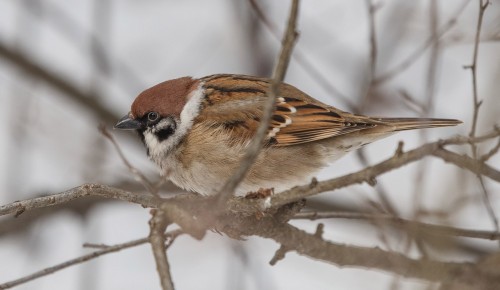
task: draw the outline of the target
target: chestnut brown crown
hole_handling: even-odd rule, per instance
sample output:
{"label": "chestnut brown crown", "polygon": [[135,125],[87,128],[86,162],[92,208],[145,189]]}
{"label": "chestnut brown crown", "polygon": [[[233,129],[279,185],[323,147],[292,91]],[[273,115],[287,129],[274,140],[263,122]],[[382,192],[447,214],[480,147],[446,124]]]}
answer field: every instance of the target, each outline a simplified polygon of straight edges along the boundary
{"label": "chestnut brown crown", "polygon": [[179,118],[183,108],[191,91],[196,89],[199,81],[189,77],[183,77],[177,79],[169,80],[156,85],[144,91],[136,98],[131,107],[131,117],[135,119],[141,118],[149,112],[157,112],[161,117],[172,116]]}

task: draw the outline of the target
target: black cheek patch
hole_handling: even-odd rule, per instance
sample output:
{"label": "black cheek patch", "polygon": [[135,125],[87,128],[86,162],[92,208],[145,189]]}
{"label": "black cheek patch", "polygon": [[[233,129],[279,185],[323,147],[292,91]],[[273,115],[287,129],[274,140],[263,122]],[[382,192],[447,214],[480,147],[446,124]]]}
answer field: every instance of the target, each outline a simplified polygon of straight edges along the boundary
{"label": "black cheek patch", "polygon": [[155,133],[157,137],[159,142],[161,142],[169,138],[174,132],[174,128],[173,128],[170,126],[166,128],[158,131],[158,132]]}

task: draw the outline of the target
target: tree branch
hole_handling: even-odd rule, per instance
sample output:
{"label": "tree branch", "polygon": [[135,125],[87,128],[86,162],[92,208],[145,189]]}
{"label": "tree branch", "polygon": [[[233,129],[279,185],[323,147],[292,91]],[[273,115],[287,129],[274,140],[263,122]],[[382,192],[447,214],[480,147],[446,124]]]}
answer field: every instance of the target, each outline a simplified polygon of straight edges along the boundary
{"label": "tree branch", "polygon": [[374,85],[379,85],[391,79],[411,66],[431,45],[449,31],[457,22],[458,17],[463,11],[470,1],[471,0],[464,1],[452,18],[447,21],[438,31],[437,35],[432,35],[428,37],[424,43],[404,60],[392,69],[378,77],[374,81]]}
{"label": "tree branch", "polygon": [[471,285],[482,285],[490,287],[485,289],[498,289],[500,285],[500,277],[486,270],[482,271],[472,263],[442,262],[426,259],[411,259],[399,253],[373,248],[350,246],[326,241],[314,234],[309,234],[289,224],[282,224],[271,218],[266,218],[258,222],[252,222],[248,219],[242,222],[238,221],[232,226],[245,232],[246,235],[256,235],[274,240],[288,249],[293,249],[299,254],[330,263],[342,267],[346,266],[378,269],[400,275],[404,277],[422,279],[435,282],[452,281],[458,281]]}
{"label": "tree branch", "polygon": [[[147,243],[149,240],[149,238],[143,238],[111,246],[106,246],[101,250],[96,251],[62,263],[46,268],[42,270],[18,279],[1,284],[0,285],[0,289],[7,289],[23,284],[41,277],[49,275],[74,265],[80,264],[90,260],[107,254],[116,252],[125,249],[133,247]],[[171,242],[172,240],[183,232],[179,230],[164,234],[166,236],[171,238]]]}
{"label": "tree branch", "polygon": [[93,184],[85,184],[60,193],[46,196],[33,198],[14,202],[6,205],[0,206],[0,216],[15,213],[17,217],[25,211],[43,207],[53,206],[65,203],[75,199],[91,196],[121,200],[142,205],[144,207],[156,207],[159,203],[159,199],[149,194],[141,194],[130,192],[116,188],[110,187],[105,185]]}
{"label": "tree branch", "polygon": [[425,234],[452,236],[483,239],[488,240],[500,240],[500,233],[491,231],[476,230],[459,228],[450,226],[441,225],[437,225],[410,220],[386,214],[374,213],[338,212],[302,212],[295,215],[292,219],[307,219],[311,220],[336,218],[339,219],[360,219],[386,222],[394,226]]}
{"label": "tree branch", "polygon": [[165,238],[164,233],[168,223],[163,212],[153,209],[152,212],[152,216],[149,223],[150,229],[149,241],[151,245],[157,268],[157,271],[159,275],[161,284],[163,290],[174,290],[174,286],[170,272],[170,268],[167,257],[166,253]]}
{"label": "tree branch", "polygon": [[410,151],[396,155],[384,161],[354,173],[335,178],[309,185],[298,186],[271,197],[270,203],[274,207],[280,206],[310,196],[323,192],[339,189],[350,185],[362,183],[372,183],[375,178],[380,175],[413,162],[417,161],[426,156],[433,155],[457,166],[477,174],[481,174],[494,180],[500,182],[500,172],[484,163],[478,161],[466,156],[462,156],[441,147],[447,144],[460,144],[467,143],[468,138],[452,138],[446,140],[428,143]]}
{"label": "tree branch", "polygon": [[270,87],[267,93],[267,98],[259,127],[248,148],[245,155],[242,159],[241,163],[237,170],[225,184],[219,193],[218,207],[222,208],[228,199],[233,195],[236,188],[243,179],[259,154],[263,144],[264,139],[267,133],[276,102],[276,98],[279,93],[279,87],[285,76],[288,65],[294,44],[297,36],[296,27],[299,5],[299,0],[293,0],[292,3],[287,28],[282,43],[282,47],[279,59],[275,69]]}

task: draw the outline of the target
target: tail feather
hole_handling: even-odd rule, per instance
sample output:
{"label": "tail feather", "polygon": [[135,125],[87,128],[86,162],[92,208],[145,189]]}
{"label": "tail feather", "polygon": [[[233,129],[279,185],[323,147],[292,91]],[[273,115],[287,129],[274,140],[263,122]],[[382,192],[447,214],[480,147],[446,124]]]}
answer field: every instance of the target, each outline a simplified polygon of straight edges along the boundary
{"label": "tail feather", "polygon": [[416,129],[433,128],[438,127],[455,126],[462,123],[462,121],[453,119],[448,119],[426,118],[374,118],[382,122],[395,127],[395,131],[411,130]]}

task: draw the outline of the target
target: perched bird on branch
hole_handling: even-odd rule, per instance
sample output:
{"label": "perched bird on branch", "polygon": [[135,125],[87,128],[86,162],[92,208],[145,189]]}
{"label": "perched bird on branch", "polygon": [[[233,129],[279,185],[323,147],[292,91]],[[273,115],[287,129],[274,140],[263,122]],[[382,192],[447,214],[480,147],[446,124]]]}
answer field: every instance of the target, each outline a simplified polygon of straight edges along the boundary
{"label": "perched bird on branch", "polygon": [[[148,156],[161,168],[161,173],[181,188],[205,195],[216,194],[239,165],[260,124],[271,81],[270,79],[241,75],[218,74],[197,79],[186,77],[165,81],[142,92],[132,104],[131,111],[114,126],[118,129],[136,130],[147,148]],[[368,117],[345,112],[316,100],[293,86],[283,83],[279,87],[274,110],[263,148],[252,166],[236,190],[238,196],[262,188],[273,188],[277,192],[309,182],[319,170],[348,152],[399,131],[457,125],[462,121],[449,119]]]}

